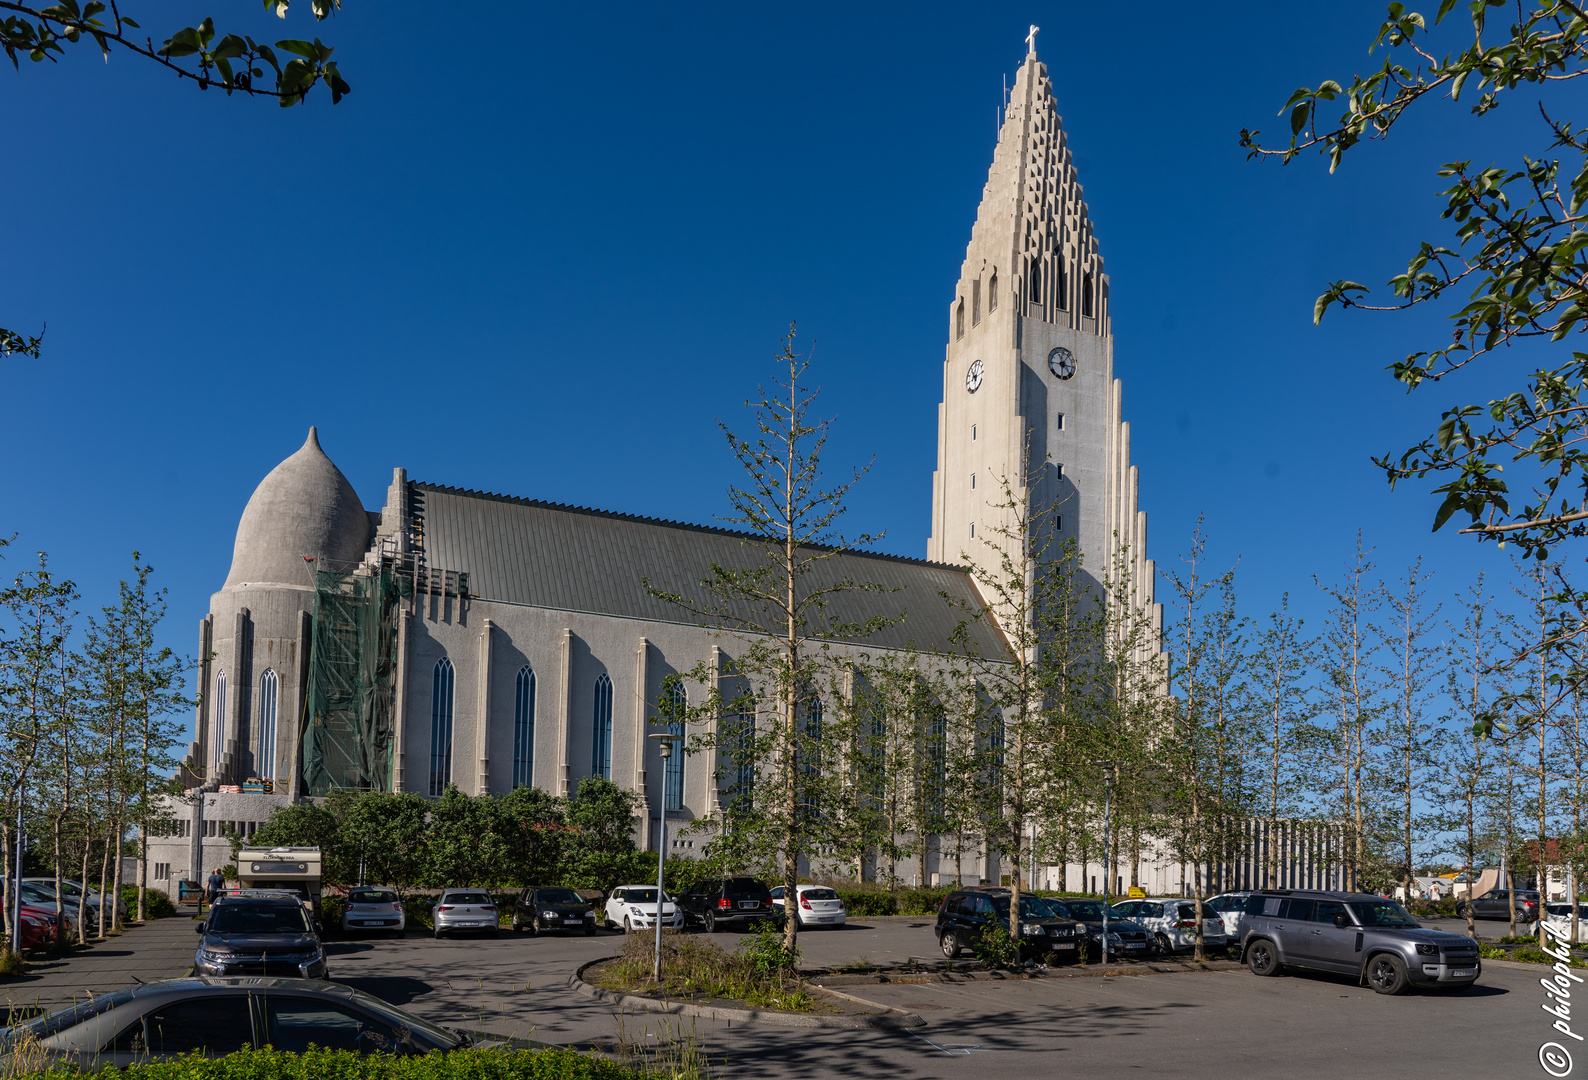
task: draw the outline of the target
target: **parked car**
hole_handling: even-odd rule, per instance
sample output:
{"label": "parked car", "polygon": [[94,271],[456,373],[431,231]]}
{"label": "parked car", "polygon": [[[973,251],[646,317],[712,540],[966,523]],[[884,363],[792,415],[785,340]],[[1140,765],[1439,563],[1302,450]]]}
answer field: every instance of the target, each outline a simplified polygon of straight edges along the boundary
{"label": "parked car", "polygon": [[677,898],[689,922],[699,922],[709,934],[719,929],[736,927],[742,930],[777,916],[771,901],[770,891],[764,883],[755,878],[738,876],[704,880]]}
{"label": "parked car", "polygon": [[1108,949],[1110,958],[1136,959],[1149,955],[1153,945],[1152,936],[1145,927],[1132,921],[1117,919],[1101,901],[1067,898],[1062,900],[1050,899],[1046,902],[1058,915],[1076,920],[1084,926],[1084,944],[1089,959],[1102,959],[1104,911],[1108,911]]}
{"label": "parked car", "polygon": [[[78,924],[78,908],[73,904],[61,905],[53,892],[25,883],[20,888],[20,897],[23,904],[47,911],[54,917],[64,918],[68,934],[80,936]],[[90,908],[90,919],[97,921],[94,909]]]}
{"label": "parked car", "polygon": [[499,932],[498,907],[488,893],[480,888],[445,889],[431,910],[432,918],[433,936],[437,938],[460,932],[485,933],[495,937]]}
{"label": "parked car", "polygon": [[329,977],[324,947],[301,904],[292,896],[229,895],[221,897],[211,908],[206,918],[194,928],[202,936],[194,958],[194,973],[209,976],[280,976],[322,980]]}
{"label": "parked car", "polygon": [[[1485,919],[1510,920],[1510,889],[1493,889],[1469,901],[1461,901],[1456,904],[1457,917],[1465,917],[1469,903],[1474,919]],[[1539,893],[1535,891],[1517,890],[1515,903],[1518,922],[1534,922],[1539,916]]]}
{"label": "parked car", "polygon": [[[818,926],[830,928],[842,928],[846,923],[846,910],[843,902],[832,888],[814,885],[796,885],[798,902],[795,908],[801,928]],[[769,893],[773,906],[780,911],[784,910],[785,887],[781,885],[772,888]]]}
{"label": "parked car", "polygon": [[[97,890],[84,887],[81,883],[64,878],[60,884],[66,905],[75,910],[86,895],[86,902],[90,920],[97,923],[101,896]],[[22,878],[23,884],[42,891],[52,898],[56,896],[56,883],[53,877]],[[125,919],[128,911],[125,899],[118,897],[116,901],[116,909],[120,917]]]}
{"label": "parked car", "polygon": [[1229,943],[1234,944],[1239,942],[1239,924],[1244,912],[1246,902],[1251,894],[1248,890],[1220,894],[1203,901],[1204,911],[1212,910],[1220,916],[1225,934]]}
{"label": "parked car", "polygon": [[52,942],[57,916],[53,910],[22,904],[19,909],[21,923],[20,927],[19,944],[22,951],[47,947]]}
{"label": "parked car", "polygon": [[1572,935],[1572,905],[1568,903],[1546,903],[1544,921],[1562,940],[1571,940],[1574,944],[1588,941],[1588,904],[1577,904],[1578,932],[1576,939]]}
{"label": "parked car", "polygon": [[386,931],[401,937],[405,931],[405,912],[401,901],[393,889],[361,886],[350,889],[346,898],[340,927],[344,933]]}
{"label": "parked car", "polygon": [[[1127,901],[1112,906],[1113,915],[1121,920],[1137,923],[1148,930],[1158,951],[1167,954],[1195,949],[1196,927],[1196,903],[1176,897]],[[1222,917],[1204,906],[1203,939],[1205,948],[1222,950],[1228,943]]]}
{"label": "parked car", "polygon": [[[934,928],[942,954],[949,959],[957,957],[963,948],[972,948],[992,924],[1008,924],[1012,894],[1008,889],[969,888],[951,892],[941,904]],[[1020,951],[1023,958],[1050,951],[1070,959],[1078,959],[1085,934],[1083,926],[1043,898],[1023,895],[1020,900]]]}
{"label": "parked car", "polygon": [[597,928],[596,915],[592,903],[571,888],[555,887],[525,888],[515,902],[512,918],[512,929],[516,932],[527,929],[537,934],[555,930],[567,931],[580,930],[587,935],[594,935]]}
{"label": "parked car", "polygon": [[[604,906],[604,923],[610,929],[621,929],[625,932],[648,929],[654,929],[657,916],[657,888],[653,885],[626,885],[614,888]],[[664,928],[683,929],[685,917],[674,900],[664,892],[662,896],[661,915]]]}
{"label": "parked car", "polygon": [[312,1044],[326,1048],[412,1056],[467,1047],[469,1037],[449,1031],[360,991],[327,982],[280,978],[228,979],[199,978],[153,982],[109,992],[0,1032],[0,1054],[18,1045],[36,1046],[54,1061],[75,1064],[87,1071],[193,1054],[216,1057],[244,1048],[270,1045],[281,1051],[302,1052]]}
{"label": "parked car", "polygon": [[1481,972],[1477,943],[1473,938],[1421,926],[1399,903],[1374,894],[1297,890],[1263,890],[1250,896],[1241,924],[1243,958],[1255,976],[1276,976],[1287,966],[1346,974],[1365,981],[1379,994],[1401,994],[1412,986],[1435,986],[1463,991],[1475,983]]}

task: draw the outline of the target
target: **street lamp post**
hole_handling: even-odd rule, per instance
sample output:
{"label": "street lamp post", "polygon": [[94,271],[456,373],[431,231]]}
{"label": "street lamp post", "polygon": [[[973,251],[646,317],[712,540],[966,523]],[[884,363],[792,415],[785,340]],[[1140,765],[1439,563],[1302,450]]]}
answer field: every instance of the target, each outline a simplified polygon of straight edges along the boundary
{"label": "street lamp post", "polygon": [[667,843],[666,814],[667,810],[666,781],[667,768],[676,744],[683,736],[668,732],[650,734],[648,738],[657,740],[662,761],[663,781],[663,793],[660,812],[660,835],[658,850],[657,892],[655,914],[655,945],[653,967],[653,981],[659,985],[660,976],[661,943],[664,889],[664,872]]}
{"label": "street lamp post", "polygon": [[1103,898],[1102,963],[1106,965],[1109,961],[1109,950],[1110,878],[1111,868],[1110,858],[1111,822],[1111,769],[1105,769],[1105,825],[1103,843],[1103,873],[1104,879]]}

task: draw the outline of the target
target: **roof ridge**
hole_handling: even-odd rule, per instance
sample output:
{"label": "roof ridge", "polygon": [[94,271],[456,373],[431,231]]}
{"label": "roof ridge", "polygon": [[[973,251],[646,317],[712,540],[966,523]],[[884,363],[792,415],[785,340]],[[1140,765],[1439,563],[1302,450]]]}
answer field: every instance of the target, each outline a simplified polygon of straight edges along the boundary
{"label": "roof ridge", "polygon": [[[608,518],[760,541],[765,539],[747,531],[581,506],[464,488],[418,480],[408,480],[410,486],[422,489],[585,515]],[[830,545],[808,544],[802,546],[819,551],[834,551],[854,556],[924,566],[964,574],[965,568],[924,559],[854,548],[837,548]]]}

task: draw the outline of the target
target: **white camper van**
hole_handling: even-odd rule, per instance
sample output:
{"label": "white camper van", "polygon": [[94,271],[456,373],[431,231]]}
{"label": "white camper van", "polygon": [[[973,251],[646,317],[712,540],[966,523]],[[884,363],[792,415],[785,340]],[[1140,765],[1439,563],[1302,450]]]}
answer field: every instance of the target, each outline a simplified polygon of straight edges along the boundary
{"label": "white camper van", "polygon": [[236,891],[241,892],[264,890],[285,890],[297,894],[312,911],[317,911],[321,895],[321,850],[316,847],[279,847],[269,848],[245,846],[239,849],[236,858]]}

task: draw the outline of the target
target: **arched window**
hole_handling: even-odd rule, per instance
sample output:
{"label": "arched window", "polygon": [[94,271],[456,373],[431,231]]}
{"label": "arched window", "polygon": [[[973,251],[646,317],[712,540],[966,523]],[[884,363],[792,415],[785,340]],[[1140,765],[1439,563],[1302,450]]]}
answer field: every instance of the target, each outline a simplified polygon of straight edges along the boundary
{"label": "arched window", "polygon": [[273,670],[267,669],[260,678],[259,695],[259,741],[255,766],[261,778],[273,778],[275,773],[279,679]]}
{"label": "arched window", "polygon": [[751,808],[755,775],[754,749],[756,704],[752,697],[744,703],[738,713],[724,716],[719,727],[719,752],[722,774],[728,781],[725,804],[733,810],[746,812]]}
{"label": "arched window", "polygon": [[610,678],[604,672],[595,682],[592,751],[592,775],[610,780],[611,767],[612,717],[613,689]]}
{"label": "arched window", "polygon": [[813,694],[803,702],[803,737],[797,747],[803,791],[799,802],[804,804],[807,815],[815,821],[821,818],[821,798],[816,786],[820,777],[823,764],[823,705],[819,695]]}
{"label": "arched window", "polygon": [[1083,276],[1081,303],[1082,307],[1082,315],[1086,317],[1093,317],[1094,311],[1093,284],[1093,274],[1089,272]]}
{"label": "arched window", "polygon": [[963,298],[960,298],[956,306],[956,340],[962,338],[965,330],[964,318],[965,314]]}
{"label": "arched window", "polygon": [[433,673],[432,696],[432,721],[429,784],[429,795],[440,796],[451,782],[454,691],[454,669],[449,659],[444,657],[436,663]]}
{"label": "arched window", "polygon": [[996,311],[998,306],[998,277],[995,269],[991,275],[989,283],[988,294],[988,312]]}
{"label": "arched window", "polygon": [[1062,310],[1068,310],[1068,280],[1064,261],[1061,257],[1056,264],[1056,306]]}
{"label": "arched window", "polygon": [[224,752],[226,719],[226,703],[227,679],[223,669],[217,673],[215,680],[211,740],[211,759],[209,763],[212,776],[217,776]]}
{"label": "arched window", "polygon": [[536,683],[535,675],[528,665],[519,670],[516,680],[514,714],[514,737],[512,786],[532,786],[533,749]]}
{"label": "arched window", "polygon": [[982,286],[981,279],[977,278],[973,283],[972,292],[972,326],[979,325],[981,317],[981,304]]}
{"label": "arched window", "polygon": [[685,730],[683,718],[687,709],[687,693],[679,682],[671,682],[667,691],[669,698],[669,713],[674,719],[668,724],[668,733],[680,737],[680,741],[675,741],[670,755],[666,760],[664,778],[664,810],[679,810],[683,808],[684,774],[684,746],[681,740]]}
{"label": "arched window", "polygon": [[1042,299],[1041,282],[1041,266],[1033,259],[1030,270],[1030,302],[1035,303],[1040,303]]}

